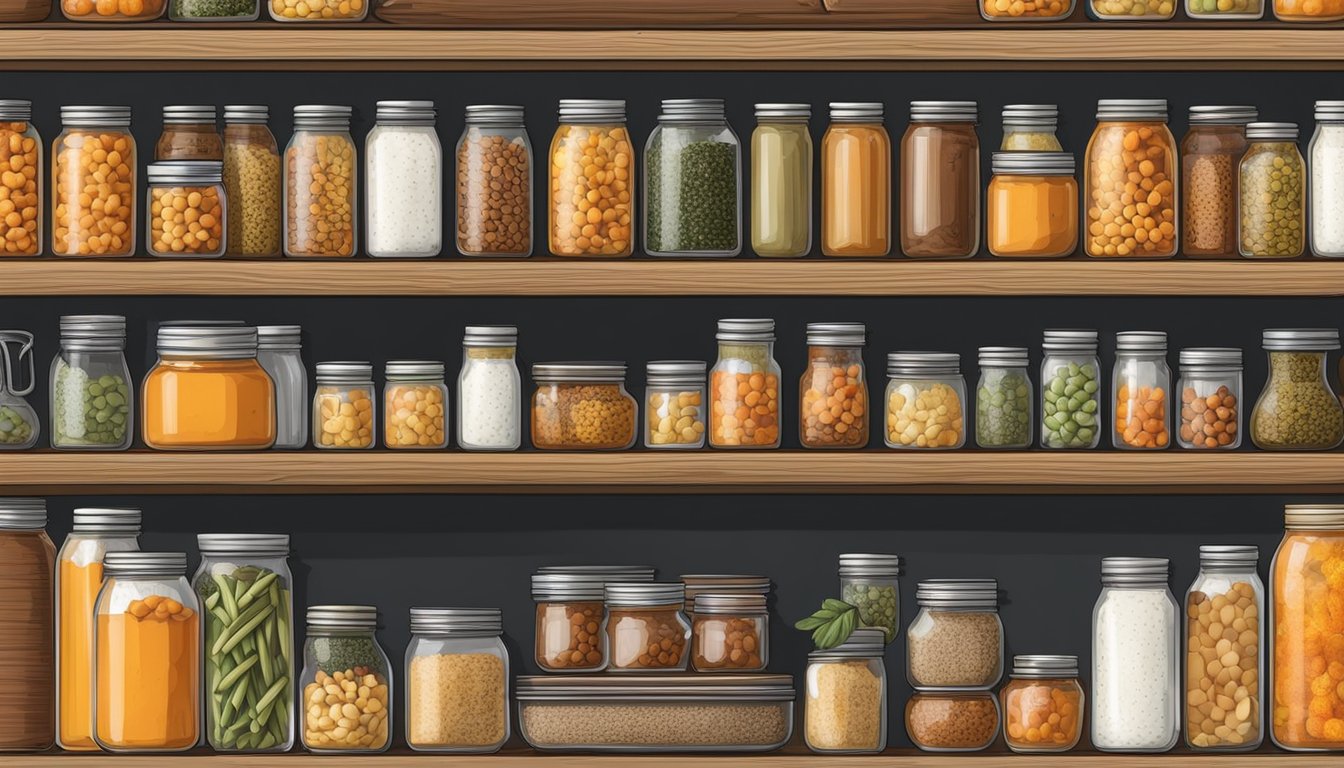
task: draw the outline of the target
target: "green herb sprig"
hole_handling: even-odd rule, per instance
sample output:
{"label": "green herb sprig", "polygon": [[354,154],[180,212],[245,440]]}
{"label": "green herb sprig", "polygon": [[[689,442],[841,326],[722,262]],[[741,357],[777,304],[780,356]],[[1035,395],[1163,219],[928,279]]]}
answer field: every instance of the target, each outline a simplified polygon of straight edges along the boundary
{"label": "green herb sprig", "polygon": [[822,608],[806,618],[796,622],[795,628],[804,631],[811,631],[815,647],[820,650],[827,650],[835,647],[846,641],[857,626],[858,614],[856,606],[838,599],[830,598],[823,601]]}

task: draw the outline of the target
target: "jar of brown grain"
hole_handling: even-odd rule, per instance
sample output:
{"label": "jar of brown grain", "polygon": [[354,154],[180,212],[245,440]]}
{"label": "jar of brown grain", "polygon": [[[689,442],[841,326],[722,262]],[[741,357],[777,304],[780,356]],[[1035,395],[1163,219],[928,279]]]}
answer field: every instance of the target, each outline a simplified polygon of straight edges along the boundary
{"label": "jar of brown grain", "polygon": [[688,662],[686,646],[691,634],[691,627],[684,612],[684,585],[680,583],[628,582],[616,583],[608,582],[603,590],[608,613],[606,631],[609,652],[608,669],[613,672],[671,672],[686,671]]}
{"label": "jar of brown grain", "polygon": [[1182,214],[1183,253],[1189,257],[1212,258],[1235,258],[1239,256],[1237,222],[1239,188],[1238,166],[1247,146],[1245,126],[1257,119],[1257,108],[1250,106],[1192,106],[1189,111],[1189,129],[1181,143],[1180,152],[1184,185],[1184,204]]}
{"label": "jar of brown grain", "polygon": [[532,254],[533,211],[531,203],[533,171],[532,147],[525,127],[523,107],[510,105],[471,105],[466,107],[466,126],[457,146],[456,218],[458,251],[465,256],[503,256],[526,257]]}
{"label": "jar of brown grain", "polygon": [[749,594],[699,594],[695,600],[695,611],[692,623],[692,645],[691,664],[696,672],[747,672],[764,670],[768,663],[768,616],[766,596]]}
{"label": "jar of brown grain", "polygon": [[171,105],[163,107],[163,128],[155,148],[155,161],[184,160],[223,161],[223,147],[221,137],[216,126],[216,108],[211,105]]}

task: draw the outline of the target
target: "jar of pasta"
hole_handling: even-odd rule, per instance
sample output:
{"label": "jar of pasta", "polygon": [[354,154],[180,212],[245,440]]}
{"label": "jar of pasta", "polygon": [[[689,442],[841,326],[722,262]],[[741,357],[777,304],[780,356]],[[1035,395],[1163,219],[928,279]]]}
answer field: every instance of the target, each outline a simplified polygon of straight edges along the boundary
{"label": "jar of pasta", "polygon": [[706,365],[703,361],[650,361],[646,367],[646,390],[644,447],[658,449],[695,449],[704,447],[706,423],[705,395]]}
{"label": "jar of pasta", "polygon": [[879,102],[832,102],[830,106],[830,124],[822,139],[821,225],[823,256],[888,256],[891,251],[891,139],[884,125],[884,105]]}
{"label": "jar of pasta", "polygon": [[499,751],[511,735],[509,687],[509,653],[502,639],[502,612],[498,609],[452,608],[410,608],[411,641],[406,651],[406,743],[414,751],[465,754],[487,754]]}
{"label": "jar of pasta", "polygon": [[1041,447],[1049,449],[1091,449],[1099,445],[1101,429],[1100,361],[1098,355],[1098,332],[1094,330],[1046,329],[1043,338],[1044,357],[1041,367]]}
{"label": "jar of pasta", "polygon": [[1180,420],[1177,432],[1177,445],[1189,449],[1217,449],[1234,450],[1241,445],[1243,423],[1241,419],[1243,391],[1242,354],[1240,348],[1184,348],[1179,352],[1180,375],[1176,388],[1181,394]]}
{"label": "jar of pasta", "polygon": [[[36,446],[41,430],[37,413],[24,397],[34,392],[36,384],[35,367],[33,350],[34,338],[30,332],[19,330],[0,330],[0,450],[24,450]],[[10,344],[17,345],[17,355],[11,359]],[[26,360],[26,380],[19,377]],[[20,380],[28,382],[23,388],[17,384]]]}
{"label": "jar of pasta", "polygon": [[635,210],[635,155],[626,124],[625,100],[561,99],[559,107],[559,125],[550,145],[550,186],[548,212],[549,250],[555,256],[624,257],[633,254]]}
{"label": "jar of pasta", "polygon": [[376,416],[372,395],[374,390],[373,366],[365,361],[319,362],[316,367],[316,388],[313,404],[313,442],[315,447],[322,449],[368,449],[374,446]]}
{"label": "jar of pasta", "polygon": [[361,21],[368,16],[370,0],[269,0],[268,9],[272,20],[279,22],[333,22],[348,22]]}
{"label": "jar of pasta", "polygon": [[4,193],[0,205],[0,256],[36,256],[42,253],[46,206],[42,139],[32,123],[32,101],[0,99],[0,193]]}
{"label": "jar of pasta", "polygon": [[1262,344],[1269,356],[1269,377],[1251,413],[1251,440],[1261,450],[1327,450],[1337,447],[1344,439],[1344,410],[1326,375],[1326,358],[1328,353],[1340,348],[1339,331],[1332,328],[1313,329],[1265,329]]}
{"label": "jar of pasta", "polygon": [[717,330],[718,358],[710,373],[710,412],[709,445],[718,448],[777,448],[780,444],[779,419],[779,388],[780,368],[773,355],[775,337],[773,319],[720,319]]}
{"label": "jar of pasta", "polygon": [[963,690],[988,691],[1002,679],[1004,664],[1004,628],[998,612],[998,587],[995,579],[939,579],[918,582],[916,593],[919,611],[906,630],[907,660],[907,680],[915,690]]}
{"label": "jar of pasta", "polygon": [[1182,253],[1189,257],[1234,258],[1239,255],[1238,205],[1239,191],[1239,165],[1247,147],[1246,126],[1257,119],[1257,108],[1249,106],[1192,106],[1189,111],[1189,129],[1182,141],[1180,149],[1182,176],[1185,186],[1181,225],[1183,242]]}
{"label": "jar of pasta", "polygon": [[769,654],[767,599],[765,595],[725,594],[700,594],[696,601],[696,611],[692,620],[692,640],[691,667],[698,672],[744,672],[763,671],[768,664]]}
{"label": "jar of pasta", "polygon": [[330,105],[302,105],[294,107],[294,133],[285,151],[284,224],[285,238],[284,255],[290,257],[352,257],[355,253],[356,223],[356,152],[350,133],[351,107]]}
{"label": "jar of pasta", "polygon": [[302,342],[301,338],[302,330],[298,325],[257,326],[258,342],[257,360],[274,384],[276,407],[276,439],[273,447],[277,449],[300,449],[306,447],[309,437],[309,413],[311,405],[308,393],[307,371],[301,356]]}
{"label": "jar of pasta", "polygon": [[656,128],[651,133],[646,145],[643,184],[645,251],[652,256],[733,257],[741,252],[741,150],[739,140],[727,122],[722,99],[664,99]]}
{"label": "jar of pasta", "polygon": [[1316,126],[1309,147],[1309,167],[1311,174],[1308,197],[1311,207],[1311,250],[1316,256],[1331,257],[1344,257],[1344,100],[1318,100],[1315,104]]}
{"label": "jar of pasta", "polygon": [[808,125],[811,114],[810,104],[784,103],[761,103],[754,106],[757,122],[751,141],[752,185],[751,227],[752,249],[759,257],[800,257],[811,253],[812,232],[813,144]]}
{"label": "jar of pasta", "polygon": [[607,666],[608,650],[604,588],[607,583],[653,582],[655,574],[654,568],[645,566],[617,566],[585,565],[581,566],[544,566],[532,575],[532,597],[536,605],[534,660],[543,671],[555,673],[588,673],[600,671]]}
{"label": "jar of pasta", "polygon": [[1115,448],[1145,450],[1164,449],[1170,444],[1171,415],[1170,411],[1171,371],[1166,359],[1167,337],[1164,331],[1130,331],[1118,333],[1112,387],[1116,400],[1112,443]]}
{"label": "jar of pasta", "polygon": [[278,145],[268,126],[269,108],[264,105],[229,105],[224,107],[223,160],[224,183],[230,211],[226,236],[227,256],[258,258],[277,257],[281,255],[281,175]]}
{"label": "jar of pasta", "polygon": [[466,125],[457,146],[456,189],[457,249],[463,256],[505,256],[526,257],[532,255],[534,222],[532,202],[533,167],[532,146],[524,123],[524,107],[519,105],[471,105],[466,107]]}
{"label": "jar of pasta", "polygon": [[1072,255],[1078,246],[1078,189],[1075,174],[1075,159],[1070,152],[995,152],[992,157],[992,177],[987,191],[988,247],[991,254],[1000,257],[1062,257]]}
{"label": "jar of pasta", "polygon": [[521,444],[521,379],[516,360],[517,330],[516,326],[467,326],[463,339],[463,362],[458,381],[458,399],[457,440],[459,447],[467,450],[498,451],[515,451]]}
{"label": "jar of pasta", "polygon": [[981,373],[976,392],[976,443],[978,447],[996,449],[1023,449],[1032,446],[1034,423],[1032,385],[1028,371],[1029,361],[1027,348],[1019,347],[982,347],[977,351]]}
{"label": "jar of pasta", "polygon": [[1344,0],[1274,0],[1273,7],[1275,18],[1282,21],[1295,22],[1317,22],[1336,21],[1344,18]]}
{"label": "jar of pasta", "polygon": [[132,256],[135,250],[136,144],[130,129],[132,108],[124,106],[63,106],[61,110],[63,131],[53,142],[52,252],[59,256]]}
{"label": "jar of pasta", "polygon": [[36,498],[0,498],[0,592],[5,602],[7,617],[0,629],[0,652],[4,655],[8,684],[14,695],[6,706],[7,715],[0,727],[0,751],[40,752],[50,747],[55,739],[56,690],[53,674],[56,663],[53,622],[53,569],[56,556],[55,547],[45,531],[47,516],[45,500]]}
{"label": "jar of pasta", "polygon": [[691,625],[684,612],[684,585],[680,583],[632,582],[606,582],[604,596],[607,611],[606,632],[609,651],[608,672],[678,672],[687,670],[689,658],[687,647],[691,633]]}
{"label": "jar of pasta", "polygon": [[840,581],[841,599],[856,608],[859,626],[883,630],[886,643],[892,643],[899,632],[900,618],[900,604],[899,579],[902,570],[901,557],[895,554],[853,553],[842,553],[838,559],[838,573]]}
{"label": "jar of pasta", "polygon": [[[1166,258],[1175,255],[1179,241],[1177,229],[1177,184],[1176,143],[1167,126],[1167,101],[1163,99],[1103,99],[1098,102],[1097,125],[1089,143],[1086,156],[1084,203],[1086,207],[1087,255],[1099,258]],[[1096,2],[1127,2],[1131,0],[1092,0]],[[1161,0],[1172,5],[1174,0]]]}
{"label": "jar of pasta", "polygon": [[1256,546],[1202,545],[1199,549],[1200,571],[1184,597],[1186,672],[1185,691],[1184,736],[1186,745],[1195,751],[1226,752],[1254,751],[1263,741],[1262,716],[1265,692],[1269,686],[1264,673],[1264,635],[1261,629],[1266,614],[1265,589],[1257,571],[1259,550]]}
{"label": "jar of pasta", "polygon": [[68,315],[60,318],[60,349],[52,363],[50,376],[51,446],[56,449],[93,450],[127,450],[133,441],[134,406],[131,391],[131,378],[125,357],[126,333],[126,317],[111,315]]}
{"label": "jar of pasta", "polygon": [[966,384],[959,367],[959,355],[955,353],[931,352],[892,352],[887,357],[888,384],[886,390],[885,444],[890,448],[939,450],[961,448],[965,442],[965,416]]}
{"label": "jar of pasta", "polygon": [[887,739],[887,676],[883,658],[886,644],[883,631],[875,629],[855,629],[844,642],[833,648],[808,653],[804,707],[804,736],[807,747],[814,752],[833,754],[877,754],[885,750]]}
{"label": "jar of pasta", "polygon": [[801,445],[805,448],[864,448],[868,441],[869,404],[865,369],[862,353],[866,338],[866,329],[863,323],[809,323],[807,327],[808,363],[800,383],[800,413],[799,432]]}
{"label": "jar of pasta", "polygon": [[[308,607],[306,614],[307,635],[303,650],[303,669],[298,680],[303,686],[300,700],[306,709],[301,743],[308,751],[323,754],[369,754],[385,752],[391,746],[392,720],[392,668],[388,657],[376,639],[377,609],[372,605],[315,605]],[[345,703],[334,702],[328,712],[323,710],[327,696],[344,691]],[[352,701],[348,693],[356,693]]]}
{"label": "jar of pasta", "polygon": [[61,0],[60,5],[63,16],[70,21],[89,22],[123,22],[150,21],[161,17],[167,5],[166,0]]}
{"label": "jar of pasta", "polygon": [[163,128],[155,147],[155,161],[177,161],[182,160],[205,161],[223,161],[222,141],[216,126],[216,108],[212,105],[170,105],[162,108]]}
{"label": "jar of pasta", "polygon": [[1240,227],[1240,255],[1250,258],[1294,258],[1302,255],[1306,247],[1307,234],[1305,217],[1307,184],[1305,162],[1297,146],[1298,129],[1295,123],[1253,122],[1246,127],[1246,135],[1249,145],[1239,167],[1240,181],[1239,211]]}
{"label": "jar of pasta", "polygon": [[1036,655],[1015,655],[1009,681],[1000,692],[1000,703],[1004,720],[1003,730],[1006,744],[1013,752],[1030,754],[1067,752],[1075,748],[1081,738],[1085,695],[1079,681],[1078,656]]}
{"label": "jar of pasta", "polygon": [[563,362],[535,364],[531,371],[537,387],[532,400],[531,431],[533,446],[539,449],[580,450],[625,450],[634,444],[637,432],[637,403],[625,388],[625,362]]}
{"label": "jar of pasta", "polygon": [[250,450],[271,448],[276,437],[275,386],[257,360],[257,332],[255,327],[197,327],[172,325],[159,328],[157,339],[159,362],[147,375],[143,385],[143,436],[147,447],[162,450]]}
{"label": "jar of pasta", "polygon": [[906,256],[920,258],[968,258],[978,252],[980,240],[980,153],[977,133],[978,107],[974,101],[912,101],[910,105],[910,123],[902,139],[900,160],[901,174],[901,251]]}
{"label": "jar of pasta", "polygon": [[366,251],[370,257],[436,257],[442,249],[444,157],[436,129],[436,110],[432,101],[378,101],[376,109],[376,121],[366,138],[364,146],[365,178]]}
{"label": "jar of pasta", "polygon": [[384,446],[390,449],[442,449],[448,445],[447,418],[448,391],[444,381],[445,364],[440,361],[388,361],[385,367],[384,402]]}
{"label": "jar of pasta", "polygon": [[997,738],[1000,724],[1000,715],[997,698],[990,691],[976,692],[918,691],[907,702],[905,714],[906,731],[915,746],[924,751],[937,753],[981,751],[989,747]]}
{"label": "jar of pasta", "polygon": [[160,257],[217,258],[225,254],[228,208],[223,184],[222,163],[218,161],[173,161],[151,163],[145,168],[148,181],[147,198],[147,248],[150,255]]}

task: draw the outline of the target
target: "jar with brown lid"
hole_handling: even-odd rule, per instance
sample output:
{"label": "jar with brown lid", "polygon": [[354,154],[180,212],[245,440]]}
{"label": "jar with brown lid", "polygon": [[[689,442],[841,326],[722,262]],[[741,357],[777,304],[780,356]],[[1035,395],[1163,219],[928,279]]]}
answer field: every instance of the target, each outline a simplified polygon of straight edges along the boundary
{"label": "jar with brown lid", "polygon": [[1182,141],[1180,151],[1185,204],[1182,214],[1183,254],[1190,257],[1233,258],[1238,256],[1237,218],[1239,190],[1237,168],[1247,146],[1245,126],[1257,119],[1257,109],[1250,106],[1192,106],[1189,111],[1189,129]]}
{"label": "jar with brown lid", "polygon": [[533,248],[533,211],[532,204],[533,158],[531,144],[525,127],[523,106],[506,105],[471,105],[466,107],[466,125],[457,146],[456,184],[457,248],[463,256],[531,256]]}
{"label": "jar with brown lid", "polygon": [[911,122],[902,139],[900,161],[901,174],[900,201],[901,250],[905,256],[920,258],[967,258],[978,252],[980,232],[980,203],[979,144],[975,127],[978,117],[978,105],[972,101],[915,101],[910,104]]}
{"label": "jar with brown lid", "polygon": [[216,108],[211,105],[172,105],[163,107],[163,128],[155,148],[155,161],[176,160],[223,160],[223,144],[216,126]]}
{"label": "jar with brown lid", "polygon": [[0,498],[0,607],[7,619],[0,625],[0,654],[7,666],[7,688],[12,698],[6,708],[6,715],[0,722],[0,751],[41,751],[51,746],[55,738],[54,632],[53,581],[56,550],[44,529],[47,521],[46,504],[42,498]]}
{"label": "jar with brown lid", "polygon": [[613,672],[677,672],[686,670],[689,659],[686,647],[691,635],[691,626],[684,612],[684,584],[678,583],[630,582],[606,582],[604,592],[607,614],[606,630],[609,652],[608,669]]}
{"label": "jar with brown lid", "polygon": [[763,595],[739,594],[699,594],[696,599],[692,623],[692,645],[691,664],[696,672],[744,672],[764,670],[768,664],[768,624],[767,597]]}
{"label": "jar with brown lid", "polygon": [[537,387],[532,400],[531,432],[533,445],[539,449],[582,450],[623,450],[633,446],[637,430],[637,404],[624,386],[626,366],[623,362],[566,363],[535,364],[532,371]]}
{"label": "jar with brown lid", "polygon": [[532,576],[532,596],[536,606],[536,628],[534,660],[544,671],[558,673],[589,673],[603,670],[607,664],[608,647],[605,626],[604,586],[608,582],[652,582],[655,574],[653,567],[584,565],[580,566],[545,566]]}

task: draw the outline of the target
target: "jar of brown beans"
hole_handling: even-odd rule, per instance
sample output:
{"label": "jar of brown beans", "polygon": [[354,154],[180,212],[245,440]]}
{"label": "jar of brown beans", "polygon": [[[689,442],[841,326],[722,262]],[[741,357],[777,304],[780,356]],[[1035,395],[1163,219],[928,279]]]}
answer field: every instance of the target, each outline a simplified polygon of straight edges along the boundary
{"label": "jar of brown beans", "polygon": [[864,448],[868,441],[869,400],[862,351],[865,342],[866,328],[862,323],[811,323],[807,325],[808,364],[800,383],[800,441],[804,448]]}
{"label": "jar of brown beans", "polygon": [[188,257],[207,258],[221,256],[225,253],[227,209],[222,173],[222,163],[218,161],[175,161],[150,163],[145,170],[148,181],[147,202],[147,246],[150,255],[161,257]]}
{"label": "jar of brown beans", "polygon": [[1242,350],[1235,348],[1207,348],[1183,348],[1179,353],[1180,375],[1176,389],[1180,396],[1180,415],[1177,432],[1177,445],[1189,449],[1235,449],[1241,445],[1243,422],[1242,416],[1243,374]]}
{"label": "jar of brown beans", "polygon": [[669,672],[686,671],[689,659],[686,647],[690,639],[691,627],[684,612],[684,585],[680,583],[628,582],[607,582],[604,593],[608,614],[606,629],[609,652],[608,669],[614,672]]}
{"label": "jar of brown beans", "polygon": [[284,255],[290,257],[352,257],[356,252],[356,150],[349,131],[352,109],[347,106],[325,105],[301,105],[294,108],[294,133],[285,152],[284,219],[285,242]]}
{"label": "jar of brown beans", "polygon": [[42,192],[43,172],[42,141],[31,121],[32,103],[25,100],[0,100],[0,256],[36,256],[42,252],[44,197]]}
{"label": "jar of brown beans", "polygon": [[59,256],[131,256],[135,249],[136,143],[130,131],[131,108],[126,106],[65,106],[61,108],[63,130],[53,143],[52,252]]}
{"label": "jar of brown beans", "polygon": [[457,146],[456,216],[458,251],[465,256],[530,256],[533,248],[533,212],[532,201],[533,157],[532,148],[524,123],[523,106],[471,105],[466,108],[466,126]]}
{"label": "jar of brown beans", "polygon": [[597,362],[593,363],[545,363],[534,365],[532,371],[536,389],[532,400],[531,433],[533,446],[539,449],[570,450],[624,450],[634,445],[637,429],[637,403],[624,386],[626,367],[622,362]]}
{"label": "jar of brown beans", "polygon": [[605,623],[604,587],[607,582],[653,582],[655,572],[650,566],[566,565],[562,566],[544,566],[531,576],[532,596],[536,606],[536,632],[534,656],[537,665],[547,672],[560,673],[588,673],[600,671],[606,667],[608,650]]}
{"label": "jar of brown beans", "polygon": [[1107,99],[1098,101],[1097,125],[1087,149],[1084,198],[1087,256],[1099,258],[1166,258],[1176,254],[1178,242],[1177,219],[1178,180],[1176,143],[1167,125],[1167,103],[1165,99]]}
{"label": "jar of brown beans", "polygon": [[768,663],[768,623],[767,596],[755,594],[701,594],[696,597],[692,625],[692,668],[698,672],[740,672],[764,670]]}
{"label": "jar of brown beans", "polygon": [[567,99],[560,101],[560,124],[550,145],[549,247],[552,254],[559,256],[598,257],[625,257],[633,253],[635,210],[635,151],[626,128],[625,100]]}

